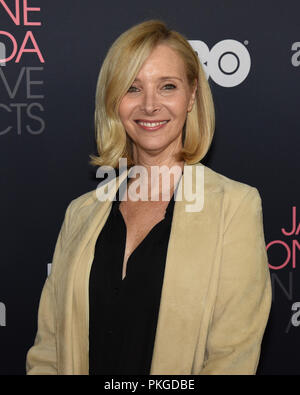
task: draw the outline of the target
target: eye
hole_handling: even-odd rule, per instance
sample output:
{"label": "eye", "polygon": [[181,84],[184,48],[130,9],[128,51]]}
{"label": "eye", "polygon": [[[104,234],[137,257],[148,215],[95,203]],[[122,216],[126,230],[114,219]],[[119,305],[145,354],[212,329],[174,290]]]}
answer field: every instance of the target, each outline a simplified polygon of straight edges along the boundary
{"label": "eye", "polygon": [[139,91],[137,87],[133,86],[131,86],[128,90],[129,93],[136,92],[138,92]]}
{"label": "eye", "polygon": [[167,84],[163,86],[163,89],[167,90],[171,90],[176,88],[177,87],[173,84]]}

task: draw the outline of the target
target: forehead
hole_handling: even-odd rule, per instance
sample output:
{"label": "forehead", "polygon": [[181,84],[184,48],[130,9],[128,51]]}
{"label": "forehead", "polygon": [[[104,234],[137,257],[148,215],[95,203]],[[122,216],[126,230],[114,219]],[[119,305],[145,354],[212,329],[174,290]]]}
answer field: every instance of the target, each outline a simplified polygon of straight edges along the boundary
{"label": "forehead", "polygon": [[144,63],[137,75],[137,79],[148,78],[159,78],[163,76],[176,76],[186,80],[186,73],[185,66],[184,62],[179,54],[174,50],[167,45],[161,44],[156,46]]}

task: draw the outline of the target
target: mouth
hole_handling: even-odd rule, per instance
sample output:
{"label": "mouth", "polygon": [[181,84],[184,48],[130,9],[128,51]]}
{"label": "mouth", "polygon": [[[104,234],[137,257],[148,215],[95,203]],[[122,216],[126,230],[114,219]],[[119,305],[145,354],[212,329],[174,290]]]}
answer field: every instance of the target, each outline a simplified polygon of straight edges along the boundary
{"label": "mouth", "polygon": [[135,121],[139,126],[145,130],[150,131],[154,131],[162,128],[170,121],[168,120],[164,120],[150,121],[152,122],[145,120],[135,120]]}

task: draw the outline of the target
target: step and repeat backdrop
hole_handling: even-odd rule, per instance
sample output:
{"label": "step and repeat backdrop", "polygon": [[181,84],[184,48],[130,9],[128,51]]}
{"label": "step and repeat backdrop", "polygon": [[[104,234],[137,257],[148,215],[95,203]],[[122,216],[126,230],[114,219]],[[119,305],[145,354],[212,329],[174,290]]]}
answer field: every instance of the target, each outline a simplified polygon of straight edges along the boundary
{"label": "step and repeat backdrop", "polygon": [[178,0],[126,1],[69,0],[59,1],[25,0],[0,0],[0,202],[1,224],[0,273],[0,374],[24,375],[26,352],[33,342],[37,326],[37,311],[41,291],[48,274],[55,244],[67,205],[72,199],[97,187],[96,170],[89,163],[89,155],[95,152],[93,117],[95,89],[99,70],[109,47],[120,34],[133,25],[147,19],[160,19],[183,34],[191,42],[203,65],[212,90],[216,111],[216,131],[212,146],[203,163],[228,177],[254,186],[259,190],[263,203],[264,225],[273,295],[271,314],[265,334],[257,375],[300,374],[300,263],[299,258],[300,208],[299,204],[300,80],[300,1],[247,1],[215,0],[182,1]]}

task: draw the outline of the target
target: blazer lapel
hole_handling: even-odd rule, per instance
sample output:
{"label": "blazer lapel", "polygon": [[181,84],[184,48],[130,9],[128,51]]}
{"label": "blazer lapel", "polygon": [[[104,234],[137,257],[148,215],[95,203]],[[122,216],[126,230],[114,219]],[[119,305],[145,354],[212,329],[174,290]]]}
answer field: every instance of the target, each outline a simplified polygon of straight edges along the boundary
{"label": "blazer lapel", "polygon": [[[58,306],[59,315],[63,318],[59,321],[64,324],[59,328],[65,343],[59,346],[61,349],[65,350],[63,354],[65,358],[73,362],[67,366],[70,366],[70,370],[62,374],[88,374],[89,370],[88,365],[88,339],[89,327],[88,286],[91,265],[93,260],[95,244],[98,236],[104,225],[109,214],[112,204],[111,200],[116,192],[116,188],[127,177],[127,169],[120,176],[99,187],[83,204],[76,212],[76,217],[71,221],[78,223],[74,225],[74,232],[66,242],[70,244],[64,248],[64,253],[59,259],[68,263],[68,269],[66,272],[66,264],[58,265],[57,276],[59,280],[59,285],[57,288],[57,300],[65,300],[65,305]],[[103,201],[99,201],[98,197],[106,190],[107,187],[110,191],[107,195],[107,199]],[[68,306],[68,314],[65,314],[65,306]],[[60,273],[60,266],[62,269]]]}
{"label": "blazer lapel", "polygon": [[[191,374],[197,344],[204,343],[198,348],[204,351],[206,339],[201,337],[209,323],[213,303],[212,299],[217,281],[214,277],[215,267],[214,261],[218,259],[217,254],[220,241],[220,226],[222,211],[223,194],[221,190],[210,184],[209,174],[204,165],[204,208],[199,212],[187,212],[185,207],[188,203],[183,193],[183,199],[175,203],[173,218],[169,242],[156,336],[151,368],[151,374]],[[196,180],[195,172],[193,171],[192,184],[194,192]],[[187,166],[185,166],[183,176],[180,183],[184,182]],[[192,165],[193,170],[199,167],[203,165]]]}

